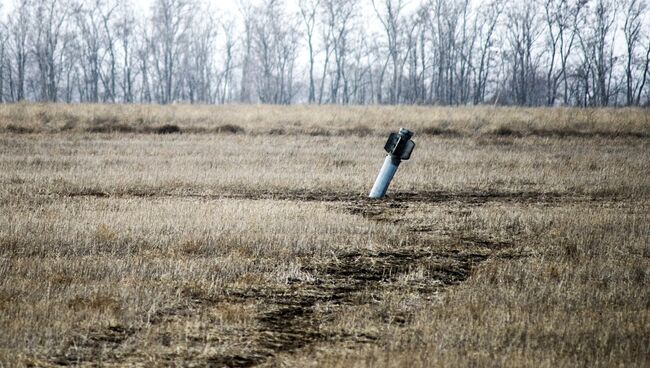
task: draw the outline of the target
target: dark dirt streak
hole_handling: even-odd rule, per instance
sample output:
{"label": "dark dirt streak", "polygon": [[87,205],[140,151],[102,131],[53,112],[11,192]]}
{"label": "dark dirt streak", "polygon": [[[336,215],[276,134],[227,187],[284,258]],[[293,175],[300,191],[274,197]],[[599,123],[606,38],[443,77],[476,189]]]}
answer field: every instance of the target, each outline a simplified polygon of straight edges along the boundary
{"label": "dark dirt streak", "polygon": [[[508,191],[400,191],[396,193],[389,193],[385,198],[380,200],[367,198],[367,193],[313,191],[307,190],[292,190],[288,191],[268,192],[241,192],[220,194],[212,197],[219,198],[261,200],[265,199],[319,202],[347,202],[361,206],[365,210],[370,206],[377,204],[384,206],[397,207],[407,203],[446,203],[453,202],[479,205],[494,202],[545,204],[580,202],[596,202],[606,200],[620,200],[621,196],[611,193],[580,194],[569,192]],[[197,193],[196,197],[204,197]]]}
{"label": "dark dirt streak", "polygon": [[111,354],[126,343],[129,339],[135,336],[149,326],[159,324],[171,316],[182,315],[186,315],[206,300],[190,297],[186,305],[165,308],[158,311],[150,318],[148,326],[143,326],[139,328],[127,327],[118,325],[110,326],[96,331],[92,331],[88,334],[75,336],[66,342],[67,347],[61,352],[50,359],[51,363],[60,366],[74,366],[90,362],[101,365],[102,361],[97,359],[104,356],[110,357],[106,362],[110,362]]}
{"label": "dark dirt streak", "polygon": [[[349,136],[364,137],[370,136],[377,137],[384,137],[388,133],[382,129],[374,129],[364,126],[334,129],[291,129],[273,128],[269,130],[248,129],[232,124],[226,124],[212,128],[194,127],[186,127],[170,124],[155,126],[143,126],[139,127],[108,120],[104,122],[86,122],[86,126],[76,129],[76,133],[83,132],[97,134],[140,134],[144,135],[153,134],[180,134],[184,133],[202,135],[230,135],[234,134],[256,136],[301,136],[324,137]],[[485,138],[497,139],[502,138],[525,138],[529,137],[563,139],[642,140],[650,139],[650,133],[642,131],[579,130],[574,128],[542,129],[521,129],[502,127],[490,132],[477,132],[433,126],[426,126],[418,129],[418,135],[453,139],[470,138],[476,139]],[[0,134],[57,134],[66,132],[66,128],[50,130],[20,126],[14,124],[10,124],[0,130]]]}
{"label": "dark dirt streak", "polygon": [[135,334],[138,330],[121,326],[110,326],[102,330],[93,332],[87,336],[74,338],[68,342],[69,346],[66,351],[51,359],[51,363],[61,366],[66,366],[77,365],[85,361],[91,360],[103,351],[111,351],[117,348],[131,336]]}
{"label": "dark dirt streak", "polygon": [[219,199],[282,200],[316,202],[349,202],[363,206],[378,203],[386,203],[393,206],[398,206],[402,203],[446,203],[453,202],[477,205],[494,202],[551,204],[558,203],[593,202],[624,199],[619,195],[607,193],[580,194],[568,192],[508,191],[402,191],[392,194],[388,194],[383,200],[369,199],[366,193],[342,192],[315,190],[257,191],[229,191],[225,190],[221,193],[208,193],[189,190],[180,192],[151,189],[140,189],[113,191],[105,191],[93,189],[82,189],[61,192],[53,194],[69,197],[94,197],[101,198],[114,197],[165,198],[195,198],[211,200]]}
{"label": "dark dirt streak", "polygon": [[[137,362],[142,358],[129,345],[152,326],[174,318],[188,316],[223,302],[237,304],[255,302],[265,307],[265,311],[258,311],[255,325],[246,335],[251,337],[251,349],[241,353],[203,357],[192,357],[192,362],[204,366],[250,367],[266,362],[278,353],[292,353],[311,345],[320,343],[377,344],[379,337],[365,334],[360,335],[344,331],[328,332],[321,329],[321,322],[334,319],[343,306],[356,307],[380,303],[383,291],[398,290],[418,293],[428,299],[445,288],[465,281],[478,264],[489,258],[489,252],[468,252],[466,247],[444,251],[438,250],[425,240],[417,240],[431,229],[425,227],[414,229],[406,228],[415,237],[412,244],[399,248],[387,247],[380,250],[361,250],[339,254],[324,263],[315,262],[303,265],[302,271],[313,276],[308,280],[289,280],[287,287],[258,289],[254,288],[225,290],[223,295],[211,296],[197,294],[186,295],[186,304],[161,310],[150,320],[150,324],[137,329],[115,326],[88,333],[85,337],[75,339],[58,355],[48,359],[50,363],[57,365],[118,365]],[[440,192],[418,193],[402,193],[383,201],[369,200],[358,194],[295,192],[287,193],[263,193],[225,196],[239,198],[260,199],[264,198],[329,202],[342,201],[340,208],[349,213],[359,215],[375,221],[399,222],[399,212],[407,209],[406,202],[421,200],[425,201],[466,200],[479,201],[501,198],[512,200],[523,198],[536,201],[555,197],[538,194],[514,195],[444,194]],[[500,249],[508,244],[493,244],[487,240],[463,238],[463,242],[476,243],[484,249]],[[385,316],[386,323],[406,325],[409,319],[402,316]],[[399,277],[417,270],[424,271],[424,278],[405,281]],[[162,356],[165,361],[173,361],[173,357]]]}
{"label": "dark dirt streak", "polygon": [[[312,282],[294,282],[288,289],[278,290],[250,290],[232,291],[228,298],[228,302],[243,303],[249,300],[263,301],[263,305],[272,305],[272,309],[259,315],[260,326],[256,332],[258,348],[247,356],[230,356],[214,357],[211,361],[230,366],[243,367],[262,363],[279,352],[293,352],[308,345],[321,342],[348,342],[358,344],[376,343],[378,337],[364,334],[356,335],[341,333],[333,334],[320,331],[320,322],[333,317],[341,306],[359,306],[381,302],[381,291],[393,288],[398,288],[429,295],[448,286],[457,284],[467,279],[476,265],[488,258],[484,254],[436,253],[421,249],[388,249],[374,252],[360,251],[341,254],[333,261],[323,265],[307,266],[303,270],[316,276]],[[428,278],[417,283],[398,284],[398,277],[419,266],[427,268]],[[316,307],[320,304],[327,305],[326,312]],[[397,322],[406,323],[405,319],[396,317]],[[454,267],[447,264],[454,263]]]}
{"label": "dark dirt streak", "polygon": [[[220,302],[239,303],[254,301],[264,306],[268,310],[257,313],[257,328],[249,334],[254,337],[252,350],[244,354],[207,357],[197,364],[209,366],[248,367],[262,363],[282,352],[294,352],[309,345],[323,342],[363,344],[376,343],[379,337],[365,334],[357,335],[343,332],[337,333],[327,333],[320,330],[321,321],[333,318],[341,306],[359,306],[380,303],[383,291],[397,288],[430,296],[446,287],[458,284],[467,279],[476,265],[487,259],[488,255],[456,252],[435,252],[431,250],[414,248],[405,248],[374,251],[357,251],[340,254],[332,261],[322,264],[305,265],[302,270],[313,275],[314,279],[310,281],[293,280],[286,288],[277,289],[267,288],[230,289],[222,296],[213,297],[197,294],[187,295],[189,302],[185,307],[168,308],[157,313],[148,327],[164,322],[168,317],[188,315],[191,310],[211,307]],[[91,333],[85,339],[71,342],[69,348],[49,361],[53,364],[63,366],[85,364],[118,364],[127,360],[132,363],[134,359],[126,354],[114,354],[119,347],[128,343],[146,329],[128,329],[118,326],[114,326]],[[416,282],[399,283],[399,277],[418,267],[425,267],[427,278]],[[395,316],[394,321],[402,325],[408,322],[404,317]],[[319,309],[318,305],[328,305],[327,309]]]}

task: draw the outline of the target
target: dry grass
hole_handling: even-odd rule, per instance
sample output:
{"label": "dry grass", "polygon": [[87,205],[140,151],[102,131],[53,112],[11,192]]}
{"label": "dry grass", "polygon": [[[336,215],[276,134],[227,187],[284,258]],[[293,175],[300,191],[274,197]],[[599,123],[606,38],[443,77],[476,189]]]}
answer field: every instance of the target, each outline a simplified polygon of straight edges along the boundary
{"label": "dry grass", "polygon": [[[0,356],[0,366],[79,364],[129,365],[448,366],[648,366],[650,340],[650,126],[646,109],[600,110],[491,108],[198,106],[132,106],[0,105]],[[411,160],[403,165],[384,202],[364,199],[381,162],[384,134],[401,126],[413,128],[417,145]]]}
{"label": "dry grass", "polygon": [[574,204],[563,206],[493,205],[475,207],[455,206],[442,210],[433,206],[412,216],[410,220],[431,216],[444,235],[454,238],[459,234],[481,236],[482,232],[513,243],[513,248],[498,252],[481,266],[469,281],[452,289],[434,303],[427,304],[410,294],[392,295],[383,307],[393,314],[408,313],[411,321],[405,326],[387,324],[379,318],[367,318],[382,312],[375,308],[367,308],[354,314],[342,315],[336,326],[356,321],[360,330],[380,331],[385,340],[378,346],[353,352],[322,349],[305,356],[284,357],[291,366],[309,365],[311,361],[327,361],[328,365],[341,367],[374,365],[423,367],[440,365],[467,366],[647,366],[650,341],[650,291],[648,287],[650,220],[647,206],[638,209],[633,205]]}
{"label": "dry grass", "polygon": [[397,230],[379,226],[355,216],[327,211],[325,204],[311,203],[300,206],[284,202],[231,200],[205,201],[173,198],[161,199],[63,198],[58,200],[43,199],[38,205],[33,202],[1,208],[4,215],[0,223],[0,255],[4,265],[0,286],[3,312],[0,321],[3,332],[0,345],[26,351],[51,354],[68,342],[54,336],[73,336],[77,331],[105,325],[132,326],[147,322],[163,308],[184,303],[184,294],[196,289],[206,293],[216,293],[226,285],[273,285],[301,275],[299,266],[303,257],[324,257],[342,248],[373,248],[381,239],[393,237]]}
{"label": "dry grass", "polygon": [[343,135],[363,136],[370,135],[382,135],[400,125],[407,125],[422,135],[463,136],[484,134],[498,136],[603,137],[650,137],[650,114],[643,108],[605,109],[490,107],[431,107],[399,106],[308,106],[230,105],[221,106],[179,105],[164,106],[148,105],[96,105],[6,104],[0,106],[0,131],[17,134],[33,133],[81,132],[104,133],[175,133],[168,129],[173,126],[186,133],[210,133],[294,135],[299,134],[318,136]]}

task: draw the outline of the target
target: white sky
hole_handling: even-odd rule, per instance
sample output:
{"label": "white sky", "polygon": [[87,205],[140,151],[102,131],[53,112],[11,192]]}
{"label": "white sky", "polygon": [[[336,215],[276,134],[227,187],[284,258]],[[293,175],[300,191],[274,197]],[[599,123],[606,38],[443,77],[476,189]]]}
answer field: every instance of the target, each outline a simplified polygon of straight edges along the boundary
{"label": "white sky", "polygon": [[[237,18],[241,15],[239,9],[240,0],[197,0],[201,3],[206,4],[211,12],[219,17],[228,18]],[[360,14],[362,15],[361,19],[367,29],[372,31],[371,33],[382,31],[380,24],[372,7],[371,0],[348,0],[351,1],[358,1],[361,9]],[[146,15],[150,14],[150,9],[154,0],[126,0],[135,8],[136,12]],[[13,9],[15,4],[18,0],[0,0],[0,19],[5,19],[8,13]],[[408,13],[412,9],[419,5],[421,0],[402,0],[405,7],[405,13]],[[287,5],[287,11],[298,13],[298,0],[283,0]],[[253,4],[259,4],[264,0],[251,0]],[[473,1],[479,4],[484,0],[473,0]]]}
{"label": "white sky", "polygon": [[[225,17],[240,17],[239,0],[198,0],[207,5],[212,12],[217,15],[221,14]],[[380,24],[372,7],[371,0],[348,0],[351,1],[358,1],[361,9],[360,13],[362,21],[366,27],[374,32],[381,32]],[[130,0],[137,10],[147,14],[150,12],[150,8],[154,0]],[[298,0],[283,0],[287,6],[286,9],[290,12],[294,12],[298,15],[299,9],[298,4]],[[406,14],[413,8],[420,4],[420,0],[403,0]],[[263,0],[251,0],[253,4],[258,4],[263,2]],[[484,0],[474,0],[479,4]]]}

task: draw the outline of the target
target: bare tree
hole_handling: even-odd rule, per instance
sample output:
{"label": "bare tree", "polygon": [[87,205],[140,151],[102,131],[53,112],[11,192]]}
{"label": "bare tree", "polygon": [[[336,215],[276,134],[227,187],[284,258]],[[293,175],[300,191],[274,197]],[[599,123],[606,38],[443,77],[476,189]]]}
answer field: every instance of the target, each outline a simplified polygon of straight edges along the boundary
{"label": "bare tree", "polygon": [[535,43],[540,33],[540,25],[538,15],[538,3],[533,1],[529,1],[515,5],[509,8],[507,12],[507,18],[508,22],[507,31],[507,39],[509,43],[511,60],[511,81],[513,97],[513,103],[520,105],[530,105],[534,104],[533,89],[535,85],[535,80],[537,72],[533,58],[533,52],[535,48]]}
{"label": "bare tree", "polygon": [[613,79],[614,55],[614,47],[616,11],[615,3],[609,0],[597,0],[592,11],[587,16],[585,32],[578,32],[581,47],[583,63],[580,74],[583,105],[607,106],[612,95],[611,84]]}
{"label": "bare tree", "polygon": [[478,104],[485,101],[487,84],[494,55],[493,44],[494,46],[494,37],[497,24],[503,10],[503,2],[500,0],[494,0],[480,8],[477,18],[477,33],[480,40],[480,45],[478,51],[478,60],[476,64],[476,68],[474,87],[474,104]]}
{"label": "bare tree", "polygon": [[[254,53],[257,69],[257,92],[259,100],[264,103],[290,104],[294,96],[293,83],[293,75],[298,46],[298,40],[295,21],[285,11],[283,2],[270,0],[256,11],[257,16],[253,20],[253,35]],[[283,22],[278,22],[277,19],[283,19]]]}
{"label": "bare tree", "polygon": [[368,40],[364,31],[357,35],[359,36],[353,39],[354,44],[351,48],[350,67],[350,81],[351,86],[350,91],[349,103],[358,104],[367,104],[372,96],[368,89],[370,83],[369,80],[371,77],[371,66],[368,62]]}
{"label": "bare tree", "polygon": [[[427,17],[429,25],[433,67],[430,82],[431,103],[450,104],[457,103],[457,79],[461,62],[464,56],[462,48],[464,34],[461,28],[467,25],[463,19],[463,14],[468,5],[468,1],[431,0],[429,6],[432,13]],[[464,60],[466,68],[468,60]],[[464,78],[467,70],[463,71]]]}
{"label": "bare tree", "polygon": [[14,11],[8,16],[8,31],[11,36],[11,42],[13,66],[9,63],[9,70],[15,69],[15,82],[12,81],[13,86],[11,95],[14,95],[13,89],[15,91],[15,101],[21,101],[25,99],[25,92],[26,70],[28,59],[29,50],[28,40],[28,36],[30,29],[30,18],[29,14],[30,10],[28,6],[27,0],[21,0],[16,3]]}
{"label": "bare tree", "polygon": [[85,4],[79,5],[74,13],[74,18],[79,32],[79,36],[83,43],[81,67],[84,75],[85,87],[86,93],[82,94],[86,96],[86,101],[95,103],[99,101],[101,64],[100,56],[101,46],[101,18],[99,12],[101,11],[99,1],[89,4]]}
{"label": "bare tree", "polygon": [[219,102],[222,103],[231,102],[233,98],[233,74],[236,43],[233,32],[231,31],[234,27],[234,23],[231,18],[222,23],[222,29],[225,36],[225,43],[223,51],[225,55],[225,59],[223,62],[224,67],[222,73],[221,91],[222,91]]}
{"label": "bare tree", "polygon": [[2,22],[0,22],[0,103],[5,101],[4,94],[5,96],[5,70],[7,63],[6,52],[8,41],[8,33],[6,29],[6,25]]}
{"label": "bare tree", "polygon": [[401,14],[403,7],[402,0],[383,0],[381,4],[381,9],[378,8],[376,0],[372,0],[372,4],[376,14],[383,27],[386,36],[387,46],[387,54],[391,61],[392,67],[392,74],[389,99],[388,103],[395,104],[398,100],[398,83],[401,77],[402,71],[400,67],[402,57],[400,47],[404,46],[401,37],[403,33]]}
{"label": "bare tree", "polygon": [[121,48],[122,58],[122,76],[120,84],[120,88],[122,92],[122,101],[128,103],[134,102],[135,96],[135,90],[136,62],[135,53],[136,41],[135,36],[138,25],[134,16],[132,7],[126,2],[122,2],[117,9],[118,13],[115,25],[115,34],[118,42]]}
{"label": "bare tree", "polygon": [[318,104],[323,104],[325,82],[329,71],[329,67],[330,57],[332,53],[332,40],[334,36],[334,28],[335,24],[329,15],[328,8],[326,5],[322,5],[324,14],[323,19],[321,33],[322,50],[320,51],[324,54],[323,58],[322,69],[320,80],[318,98]]}
{"label": "bare tree", "polygon": [[36,60],[39,77],[39,100],[46,101],[56,102],[58,97],[59,65],[57,61],[61,58],[66,28],[66,21],[70,14],[71,4],[62,0],[36,0],[33,4],[34,11],[32,13],[35,34],[32,41],[32,49]]}
{"label": "bare tree", "polygon": [[641,75],[641,82],[639,83],[639,87],[637,91],[637,96],[635,101],[636,105],[641,105],[641,97],[643,92],[646,85],[648,75],[650,71],[650,36],[648,36],[646,40],[645,54]]}
{"label": "bare tree", "polygon": [[426,97],[426,86],[424,82],[425,74],[427,66],[426,44],[425,40],[426,34],[426,19],[427,15],[424,8],[422,6],[412,14],[408,22],[406,42],[406,55],[403,60],[407,65],[408,72],[405,78],[405,82],[404,95],[402,101],[415,104],[423,104]]}
{"label": "bare tree", "polygon": [[623,28],[624,36],[626,44],[626,64],[625,68],[626,86],[626,103],[628,106],[636,103],[637,99],[637,92],[643,80],[644,82],[644,77],[639,78],[639,74],[642,70],[645,74],[645,65],[639,62],[640,57],[637,54],[637,46],[641,38],[642,20],[646,10],[646,5],[645,1],[639,0],[627,0],[625,4],[625,18]]}
{"label": "bare tree", "polygon": [[243,20],[244,33],[242,42],[243,46],[243,53],[241,69],[240,90],[239,102],[246,103],[252,102],[252,96],[251,98],[253,80],[252,75],[252,65],[253,59],[252,53],[254,13],[255,9],[250,2],[251,1],[243,0],[240,3],[240,10]]}
{"label": "bare tree", "polygon": [[[335,67],[334,75],[330,82],[330,90],[329,103],[348,103],[348,82],[346,72],[349,39],[353,24],[353,20],[356,13],[356,7],[354,2],[343,0],[324,0],[324,4],[326,15],[326,21],[331,32],[332,50],[334,55]],[[342,96],[340,95],[341,87],[343,90]]]}
{"label": "bare tree", "polygon": [[213,82],[215,72],[213,63],[215,59],[214,51],[216,48],[216,40],[218,27],[213,26],[219,22],[211,16],[208,12],[203,12],[195,17],[189,32],[188,48],[185,50],[183,58],[183,70],[180,74],[186,87],[185,92],[184,99],[190,102],[210,103],[214,101]]}
{"label": "bare tree", "polygon": [[316,18],[321,0],[300,0],[299,5],[301,17],[304,24],[305,34],[307,43],[309,58],[309,70],[308,74],[309,82],[308,103],[315,103],[315,93],[314,70],[315,58],[314,35],[316,23]]}
{"label": "bare tree", "polygon": [[550,106],[554,105],[557,97],[560,79],[564,78],[564,100],[565,104],[568,102],[567,67],[568,60],[574,45],[575,36],[578,29],[578,21],[581,10],[585,3],[584,0],[571,1],[565,0],[546,0],[544,5],[546,29],[547,33],[546,45],[549,56],[547,63],[546,84],[547,96],[546,103]]}
{"label": "bare tree", "polygon": [[165,104],[174,101],[178,92],[175,76],[176,70],[181,59],[181,54],[187,47],[190,27],[192,23],[192,18],[195,13],[196,5],[193,0],[155,0],[153,7],[152,29],[154,37],[152,39],[153,56],[159,84],[158,97],[159,102]]}
{"label": "bare tree", "polygon": [[470,75],[473,71],[474,67],[473,63],[474,53],[477,38],[478,22],[479,20],[476,16],[472,21],[471,16],[472,11],[469,0],[466,0],[460,4],[461,24],[461,31],[458,49],[458,63],[456,79],[456,87],[459,93],[455,93],[456,99],[456,103],[464,104],[469,103],[471,94],[470,90],[471,86],[471,80]]}
{"label": "bare tree", "polygon": [[103,35],[103,42],[105,51],[108,57],[107,66],[107,70],[101,74],[105,92],[104,95],[104,101],[109,101],[114,103],[116,100],[116,88],[117,68],[116,64],[117,60],[115,48],[115,29],[117,28],[114,24],[113,16],[115,11],[118,7],[120,3],[115,3],[110,0],[103,0],[106,2],[98,4],[100,7],[100,13]]}
{"label": "bare tree", "polygon": [[[561,74],[563,82],[563,101],[564,105],[569,105],[569,81],[568,74],[569,58],[572,53],[577,33],[584,24],[584,17],[582,17],[582,12],[586,4],[586,0],[576,0],[565,10],[569,12],[568,16],[562,18],[563,24],[565,24],[564,31],[559,31],[559,37],[560,41],[559,45]],[[566,30],[568,27],[568,36]]]}
{"label": "bare tree", "polygon": [[140,97],[139,98],[141,102],[148,103],[153,102],[153,90],[151,78],[151,67],[150,56],[153,52],[153,44],[151,35],[151,31],[147,24],[141,24],[141,37],[137,39],[137,45],[135,49],[136,50],[139,73],[141,77]]}

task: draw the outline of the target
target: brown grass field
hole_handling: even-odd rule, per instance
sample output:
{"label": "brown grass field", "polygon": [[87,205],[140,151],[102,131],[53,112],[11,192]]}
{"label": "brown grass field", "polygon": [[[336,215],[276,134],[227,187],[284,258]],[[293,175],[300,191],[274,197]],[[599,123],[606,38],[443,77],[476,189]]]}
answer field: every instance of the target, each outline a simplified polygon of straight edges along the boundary
{"label": "brown grass field", "polygon": [[[440,366],[625,367],[650,366],[650,111],[642,109],[569,109],[390,107],[164,106],[48,105],[0,105],[0,367],[29,366],[232,366],[419,367]],[[403,163],[384,200],[366,199],[384,156],[382,147],[388,133],[402,126],[413,129],[417,145],[410,161]]]}

